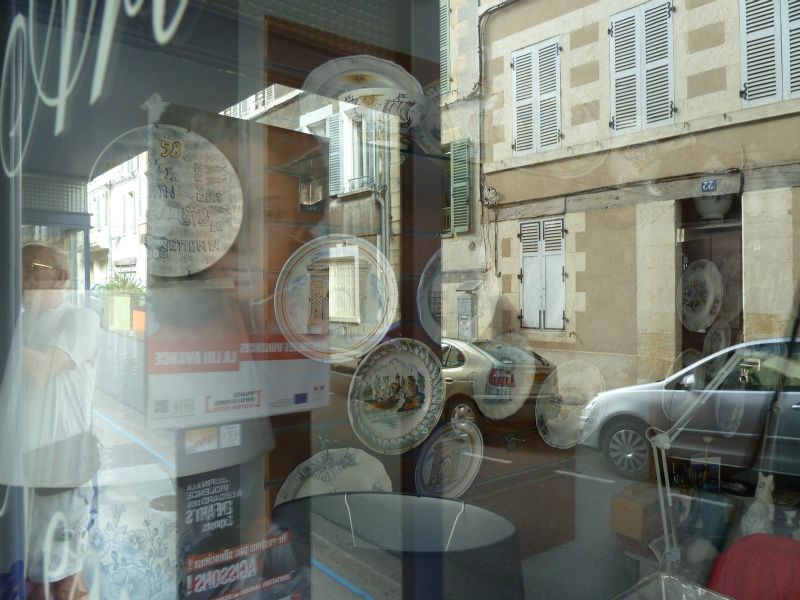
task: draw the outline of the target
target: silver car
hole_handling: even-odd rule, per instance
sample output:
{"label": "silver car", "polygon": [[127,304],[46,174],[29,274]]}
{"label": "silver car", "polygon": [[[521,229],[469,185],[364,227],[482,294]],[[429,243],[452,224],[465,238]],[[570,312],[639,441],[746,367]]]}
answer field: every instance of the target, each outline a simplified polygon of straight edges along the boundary
{"label": "silver car", "polygon": [[[800,362],[800,350],[795,351],[787,338],[748,342],[727,348],[694,363],[662,381],[616,389],[601,393],[592,401],[584,414],[586,425],[584,445],[600,449],[618,474],[631,479],[648,479],[653,460],[648,428],[666,431],[677,424],[668,452],[670,457],[685,459],[701,456],[719,457],[721,464],[738,468],[752,467],[776,473],[800,475]],[[765,434],[767,413],[772,414],[769,432]]]}

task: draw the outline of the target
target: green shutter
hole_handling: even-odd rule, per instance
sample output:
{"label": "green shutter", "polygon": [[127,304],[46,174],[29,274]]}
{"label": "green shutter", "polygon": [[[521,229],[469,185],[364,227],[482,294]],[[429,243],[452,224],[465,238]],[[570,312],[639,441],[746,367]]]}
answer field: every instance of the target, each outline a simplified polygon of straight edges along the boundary
{"label": "green shutter", "polygon": [[444,94],[450,92],[450,0],[440,0],[439,32],[440,34],[440,93]]}
{"label": "green shutter", "polygon": [[450,185],[451,201],[451,226],[453,232],[464,232],[469,231],[470,225],[470,170],[469,139],[455,140],[451,145],[450,167],[451,171]]}

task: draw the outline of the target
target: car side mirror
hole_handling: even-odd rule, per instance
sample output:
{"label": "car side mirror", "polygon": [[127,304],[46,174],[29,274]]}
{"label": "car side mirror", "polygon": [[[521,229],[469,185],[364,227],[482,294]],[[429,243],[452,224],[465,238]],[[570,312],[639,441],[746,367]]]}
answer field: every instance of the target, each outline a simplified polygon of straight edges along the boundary
{"label": "car side mirror", "polygon": [[680,388],[684,390],[689,390],[695,388],[695,377],[694,373],[690,373],[683,377],[680,381]]}

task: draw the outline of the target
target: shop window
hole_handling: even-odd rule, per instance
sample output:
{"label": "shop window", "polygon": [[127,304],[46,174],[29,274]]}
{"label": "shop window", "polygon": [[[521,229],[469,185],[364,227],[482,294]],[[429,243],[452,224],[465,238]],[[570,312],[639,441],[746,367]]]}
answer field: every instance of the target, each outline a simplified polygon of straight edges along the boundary
{"label": "shop window", "polygon": [[536,329],[564,329],[565,317],[565,252],[564,218],[552,218],[525,222],[520,227],[521,257],[522,261],[521,282],[522,327]]}
{"label": "shop window", "polygon": [[672,123],[675,111],[674,94],[674,77],[672,3],[658,0],[612,16],[609,29],[612,99],[612,115],[609,125],[616,132],[630,131]]}
{"label": "shop window", "polygon": [[512,148],[516,156],[558,147],[561,140],[559,40],[555,37],[512,53],[512,87],[513,93]]}
{"label": "shop window", "polygon": [[752,106],[800,96],[800,3],[796,0],[740,0],[741,58],[741,72],[742,88],[740,92],[744,106]]}

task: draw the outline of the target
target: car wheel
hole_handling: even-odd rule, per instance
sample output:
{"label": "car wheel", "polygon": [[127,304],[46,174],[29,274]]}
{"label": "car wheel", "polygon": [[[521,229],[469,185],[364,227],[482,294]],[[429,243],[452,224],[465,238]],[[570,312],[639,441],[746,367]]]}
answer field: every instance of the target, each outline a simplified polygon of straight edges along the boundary
{"label": "car wheel", "polygon": [[479,416],[477,407],[473,401],[469,399],[456,399],[448,403],[447,408],[447,420],[451,423],[465,420],[478,425]]}
{"label": "car wheel", "polygon": [[613,423],[605,434],[603,447],[605,456],[613,470],[622,477],[638,480],[648,480],[650,475],[651,451],[650,444],[645,435],[646,425],[638,421],[629,420]]}

